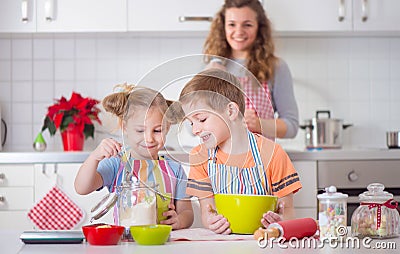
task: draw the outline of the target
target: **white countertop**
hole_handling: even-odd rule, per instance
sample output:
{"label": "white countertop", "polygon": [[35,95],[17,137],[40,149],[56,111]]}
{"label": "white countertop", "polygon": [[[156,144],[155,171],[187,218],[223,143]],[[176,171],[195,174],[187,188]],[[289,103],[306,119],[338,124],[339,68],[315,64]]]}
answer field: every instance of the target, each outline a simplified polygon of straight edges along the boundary
{"label": "white countertop", "polygon": [[0,152],[0,163],[30,163],[28,164],[35,163],[79,163],[84,161],[88,156],[90,152]]}
{"label": "white countertop", "polygon": [[299,151],[287,150],[288,154],[292,161],[305,160],[312,160],[310,161],[322,160],[326,161],[327,160],[391,160],[400,159],[400,149],[372,148],[367,148],[363,149],[328,149],[322,150],[304,151]]}
{"label": "white countertop", "polygon": [[[294,161],[304,160],[308,161],[327,160],[391,160],[400,159],[400,149],[374,149],[327,149],[318,151],[298,150],[287,150],[289,157]],[[81,163],[87,158],[90,152],[83,151],[85,152],[0,152],[0,164],[3,163]],[[168,153],[169,156],[180,161],[186,162],[188,161],[188,157],[187,153],[179,151],[173,151]]]}
{"label": "white countertop", "polygon": [[[2,253],[12,254],[11,253],[29,254],[38,253],[42,254],[53,253],[61,254],[70,253],[100,254],[104,253],[137,254],[143,253],[152,254],[157,254],[161,253],[165,254],[192,253],[190,254],[219,253],[219,254],[226,253],[238,254],[249,253],[268,253],[272,254],[277,253],[339,253],[343,254],[350,253],[377,253],[377,246],[386,246],[386,250],[380,247],[379,253],[397,253],[400,246],[400,238],[381,240],[374,240],[368,244],[371,248],[361,243],[359,248],[351,244],[349,248],[339,245],[337,246],[326,244],[322,247],[310,248],[298,248],[292,247],[287,241],[281,245],[287,247],[287,249],[280,248],[277,244],[272,247],[268,246],[264,248],[259,247],[256,240],[218,241],[180,241],[168,242],[164,245],[154,246],[141,246],[131,242],[129,243],[124,242],[113,246],[93,246],[85,242],[81,244],[66,244],[62,245],[58,244],[24,244],[20,241],[19,237],[22,232],[16,231],[0,231],[0,242]],[[391,244],[391,249],[387,248]]]}

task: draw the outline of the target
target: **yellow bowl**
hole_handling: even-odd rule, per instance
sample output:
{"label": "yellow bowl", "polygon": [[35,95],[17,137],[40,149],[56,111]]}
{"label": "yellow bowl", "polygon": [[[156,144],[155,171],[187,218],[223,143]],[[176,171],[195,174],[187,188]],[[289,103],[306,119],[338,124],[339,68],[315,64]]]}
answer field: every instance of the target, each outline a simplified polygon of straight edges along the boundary
{"label": "yellow bowl", "polygon": [[276,210],[278,197],[269,195],[256,195],[234,194],[214,194],[217,212],[225,217],[229,222],[232,233],[241,234],[252,234],[262,225],[261,221],[263,213]]}
{"label": "yellow bowl", "polygon": [[161,245],[165,243],[168,239],[171,231],[172,230],[172,226],[168,225],[143,225],[141,226],[132,226],[130,227],[130,231],[132,236],[135,241],[136,242],[141,245]]}

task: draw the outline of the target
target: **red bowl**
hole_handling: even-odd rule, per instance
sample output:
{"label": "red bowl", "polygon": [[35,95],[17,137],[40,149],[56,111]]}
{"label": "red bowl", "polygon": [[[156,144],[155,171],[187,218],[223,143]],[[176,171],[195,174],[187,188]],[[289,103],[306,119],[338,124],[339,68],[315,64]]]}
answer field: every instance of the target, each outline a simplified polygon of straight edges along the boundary
{"label": "red bowl", "polygon": [[123,226],[112,225],[102,224],[92,224],[94,225],[90,225],[82,226],[83,233],[85,237],[87,242],[88,242],[92,245],[116,245],[118,244],[125,229]]}

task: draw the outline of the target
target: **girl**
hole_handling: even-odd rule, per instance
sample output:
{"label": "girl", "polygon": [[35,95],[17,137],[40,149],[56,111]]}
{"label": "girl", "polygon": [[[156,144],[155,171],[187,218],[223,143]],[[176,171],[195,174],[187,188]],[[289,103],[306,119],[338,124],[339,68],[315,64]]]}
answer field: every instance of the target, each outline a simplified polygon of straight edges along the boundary
{"label": "girl", "polygon": [[[131,172],[135,176],[144,181],[152,181],[159,185],[159,190],[167,195],[174,197],[174,202],[168,205],[169,210],[162,214],[168,218],[159,222],[163,224],[172,225],[173,229],[189,228],[193,221],[193,212],[190,199],[184,200],[187,178],[181,165],[169,159],[157,154],[164,146],[165,137],[173,120],[172,118],[166,120],[168,106],[167,102],[159,92],[143,87],[136,87],[124,84],[116,86],[120,91],[107,96],[102,103],[105,110],[117,116],[123,132],[123,137],[127,144],[123,147],[119,142],[110,138],[104,139],[85,161],[80,168],[75,180],[75,189],[77,193],[85,195],[105,186],[113,193],[116,187],[121,185],[123,178]],[[127,147],[131,148],[124,156],[118,156],[122,150]],[[121,158],[127,158],[129,163],[124,163]]]}
{"label": "girl", "polygon": [[[245,120],[248,127],[252,132],[260,133],[266,137],[275,138],[294,138],[298,130],[298,110],[294,95],[292,79],[288,66],[285,62],[274,55],[274,48],[271,23],[267,18],[262,5],[259,0],[227,0],[213,20],[209,34],[205,42],[204,53],[208,55],[205,62],[210,62],[209,67],[221,68],[230,72],[238,78],[246,95],[246,105]],[[274,120],[274,112],[278,113],[278,118]]]}

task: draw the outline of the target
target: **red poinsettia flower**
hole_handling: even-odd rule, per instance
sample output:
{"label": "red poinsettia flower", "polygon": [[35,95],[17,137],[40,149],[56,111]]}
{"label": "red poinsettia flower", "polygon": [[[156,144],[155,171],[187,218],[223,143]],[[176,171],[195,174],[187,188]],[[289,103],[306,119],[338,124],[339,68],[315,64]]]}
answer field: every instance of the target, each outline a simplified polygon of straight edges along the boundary
{"label": "red poinsettia flower", "polygon": [[65,97],[61,97],[61,99],[56,99],[54,105],[48,107],[48,112],[46,115],[42,129],[42,131],[49,129],[50,135],[53,136],[56,132],[58,128],[61,133],[67,129],[78,128],[80,132],[84,132],[85,138],[94,137],[94,128],[93,121],[97,121],[100,125],[101,122],[98,116],[100,109],[95,106],[99,103],[99,101],[91,98],[83,98],[79,93],[73,92],[70,99],[68,101]]}

